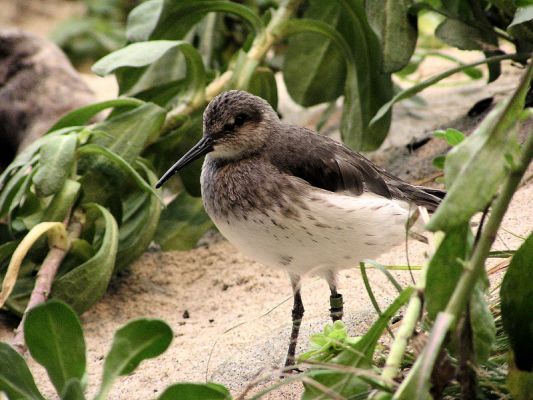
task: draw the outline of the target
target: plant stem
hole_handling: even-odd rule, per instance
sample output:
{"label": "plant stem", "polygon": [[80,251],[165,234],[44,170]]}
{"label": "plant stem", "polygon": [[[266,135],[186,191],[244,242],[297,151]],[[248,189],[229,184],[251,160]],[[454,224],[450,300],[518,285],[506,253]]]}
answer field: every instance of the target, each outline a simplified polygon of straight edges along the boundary
{"label": "plant stem", "polygon": [[470,305],[467,304],[465,315],[459,334],[459,373],[457,377],[460,384],[461,394],[461,400],[477,399],[477,377],[476,372],[474,369],[475,358],[471,320]]}
{"label": "plant stem", "polygon": [[[394,379],[398,374],[403,356],[409,340],[414,332],[416,325],[421,314],[423,301],[422,302],[423,295],[417,284],[417,289],[413,294],[406,309],[404,317],[391,348],[384,367],[381,376],[385,384],[392,387]],[[422,272],[426,273],[426,266]]]}
{"label": "plant stem", "polygon": [[68,252],[72,241],[80,236],[82,225],[78,219],[74,218],[68,228],[68,247],[58,247],[52,244],[50,249],[41,266],[37,275],[35,285],[19,325],[15,331],[15,335],[12,341],[12,346],[18,353],[23,354],[26,352],[23,327],[28,311],[36,306],[45,302],[48,298],[51,291],[52,284],[61,263]]}
{"label": "plant stem", "polygon": [[[395,339],[392,345],[381,375],[384,384],[392,387],[394,378],[399,374],[400,366],[402,360],[409,340],[412,336],[422,312],[423,300],[423,292],[425,288],[427,271],[429,267],[429,260],[423,264],[420,276],[415,286],[417,290],[413,294],[406,309],[404,317]],[[438,242],[443,239],[441,234],[435,234],[435,248],[438,248]]]}
{"label": "plant stem", "polygon": [[[360,262],[360,269],[364,284],[372,304],[379,318],[383,314],[375,297],[370,284],[368,278],[366,271],[366,266],[365,262]],[[390,327],[389,328],[388,324],[386,328],[392,339],[395,337]]]}
{"label": "plant stem", "polygon": [[494,202],[491,214],[477,244],[472,257],[467,267],[462,273],[457,285],[447,306],[445,312],[455,316],[454,325],[456,324],[459,317],[464,309],[476,282],[484,267],[484,263],[489,254],[492,245],[496,237],[497,232],[503,218],[514,193],[520,184],[521,179],[525,172],[533,157],[533,132],[530,132],[524,145],[518,165],[511,171],[504,182],[501,192],[498,197]]}
{"label": "plant stem", "polygon": [[204,96],[197,97],[187,104],[182,104],[168,112],[162,131],[161,136],[172,130],[175,126],[179,115],[189,115],[203,107],[209,101],[224,90],[231,81],[234,87],[239,88],[246,88],[250,79],[261,61],[268,51],[279,38],[279,29],[285,21],[289,19],[303,0],[283,0],[278,9],[274,12],[270,21],[267,26],[254,40],[249,50],[244,56],[242,62],[236,64],[210,83],[206,88]]}

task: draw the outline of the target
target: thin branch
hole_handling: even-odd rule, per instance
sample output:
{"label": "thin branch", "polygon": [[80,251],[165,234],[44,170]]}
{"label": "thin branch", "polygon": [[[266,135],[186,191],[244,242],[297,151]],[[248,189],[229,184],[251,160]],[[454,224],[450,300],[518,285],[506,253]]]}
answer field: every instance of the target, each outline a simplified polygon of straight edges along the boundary
{"label": "thin branch", "polygon": [[62,262],[69,250],[72,241],[80,236],[82,227],[81,221],[74,217],[68,228],[68,246],[65,248],[52,245],[39,270],[34,288],[32,291],[29,301],[19,325],[15,331],[15,335],[12,342],[12,347],[19,353],[23,355],[26,351],[23,327],[28,311],[36,306],[45,302],[48,298],[50,294],[53,281]]}
{"label": "thin branch", "polygon": [[461,400],[477,399],[477,388],[478,384],[476,372],[473,367],[475,364],[475,358],[472,327],[471,322],[471,316],[469,304],[467,304],[465,316],[459,334],[459,373],[457,377],[460,384],[461,394]]}
{"label": "thin branch", "polygon": [[[392,387],[395,379],[399,372],[402,360],[409,341],[412,336],[422,312],[423,300],[423,292],[425,288],[427,271],[429,267],[429,261],[426,261],[422,268],[420,276],[415,287],[417,289],[413,294],[409,302],[403,319],[394,341],[391,346],[390,351],[381,375],[385,385]],[[439,233],[434,235],[434,239],[432,239],[431,243],[433,251],[438,247],[438,241],[442,239],[442,234]]]}
{"label": "thin branch", "polygon": [[[475,364],[475,357],[470,306],[470,304],[467,304],[466,312],[458,334],[459,344],[459,373],[457,377],[460,384],[461,392],[461,399],[464,400],[476,398],[477,389],[478,385],[477,376],[473,367]],[[480,239],[487,216],[489,212],[490,204],[484,208],[482,215],[476,234],[474,244],[475,249]]]}
{"label": "thin branch", "polygon": [[[378,315],[378,317],[381,317],[383,313],[381,309],[378,304],[371,287],[366,271],[365,263],[364,262],[360,262],[360,269],[364,284],[372,304],[375,310]],[[389,326],[387,324],[386,328],[388,332],[392,339],[394,339],[394,334]]]}
{"label": "thin branch", "polygon": [[199,96],[188,104],[183,104],[171,110],[167,115],[162,131],[161,136],[172,130],[176,125],[178,115],[189,115],[200,109],[209,101],[224,90],[231,81],[237,89],[246,87],[257,67],[268,51],[276,42],[279,38],[278,35],[279,27],[292,16],[303,0],[284,0],[273,14],[271,19],[267,26],[254,40],[249,50],[244,57],[244,61],[240,63],[238,62],[231,68],[214,80],[206,87],[205,96]]}
{"label": "thin branch", "polygon": [[[395,379],[399,372],[401,363],[409,340],[413,333],[422,311],[423,297],[423,292],[420,290],[416,290],[413,294],[406,309],[405,314],[395,339],[392,345],[381,375],[385,385],[392,387]],[[425,274],[428,263],[426,263],[423,273]]]}

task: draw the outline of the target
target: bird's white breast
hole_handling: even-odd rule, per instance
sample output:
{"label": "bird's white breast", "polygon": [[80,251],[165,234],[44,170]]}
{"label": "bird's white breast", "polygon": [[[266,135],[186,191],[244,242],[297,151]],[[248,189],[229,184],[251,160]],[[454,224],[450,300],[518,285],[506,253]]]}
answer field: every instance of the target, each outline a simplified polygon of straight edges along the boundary
{"label": "bird's white breast", "polygon": [[269,266],[285,268],[290,272],[301,275],[308,272],[320,272],[324,270],[336,270],[356,266],[361,260],[376,257],[393,246],[402,243],[406,236],[406,223],[409,213],[408,203],[396,200],[392,200],[370,193],[354,196],[320,190],[313,190],[304,198],[303,207],[297,207],[298,217],[288,218],[273,210],[262,212],[258,210],[252,212],[245,218],[211,216],[221,233],[241,251],[250,258]]}

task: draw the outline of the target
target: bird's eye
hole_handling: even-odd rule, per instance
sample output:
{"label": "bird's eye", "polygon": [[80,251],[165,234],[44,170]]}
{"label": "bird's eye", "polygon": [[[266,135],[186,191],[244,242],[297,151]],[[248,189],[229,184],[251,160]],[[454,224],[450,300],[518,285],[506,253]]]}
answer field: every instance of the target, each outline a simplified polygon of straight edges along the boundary
{"label": "bird's eye", "polygon": [[247,115],[243,113],[241,113],[236,116],[234,121],[236,126],[242,126],[247,119]]}

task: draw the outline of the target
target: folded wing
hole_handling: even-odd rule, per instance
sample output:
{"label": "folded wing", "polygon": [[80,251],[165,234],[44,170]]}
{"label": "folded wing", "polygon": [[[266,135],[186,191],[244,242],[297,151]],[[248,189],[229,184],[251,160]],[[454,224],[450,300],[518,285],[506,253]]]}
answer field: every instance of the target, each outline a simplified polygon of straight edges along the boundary
{"label": "folded wing", "polygon": [[427,207],[429,211],[434,211],[446,193],[441,190],[412,185],[396,177],[377,166],[360,154],[349,149],[329,138],[317,134],[310,130],[295,127],[290,131],[292,142],[299,146],[288,144],[289,148],[282,151],[276,151],[277,143],[272,143],[273,151],[269,152],[271,158],[270,162],[285,173],[289,173],[306,181],[313,186],[326,190],[334,192],[344,191],[354,195],[360,195],[365,192],[371,192],[390,199],[400,199],[419,205]]}

